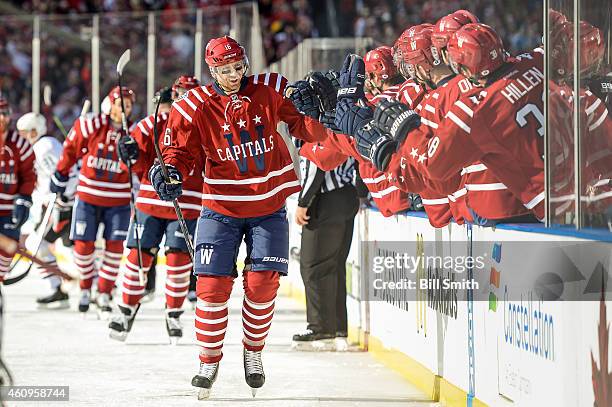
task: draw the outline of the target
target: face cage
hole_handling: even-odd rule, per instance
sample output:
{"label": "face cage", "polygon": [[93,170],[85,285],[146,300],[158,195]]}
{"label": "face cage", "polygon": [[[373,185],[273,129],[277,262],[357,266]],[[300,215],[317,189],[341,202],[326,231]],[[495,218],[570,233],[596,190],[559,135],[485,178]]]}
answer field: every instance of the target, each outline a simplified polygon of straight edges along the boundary
{"label": "face cage", "polygon": [[[250,67],[249,60],[248,62],[248,58],[245,54],[242,60],[241,60],[244,66],[244,70],[242,76],[243,79],[248,74]],[[216,76],[217,75],[222,73],[218,72],[217,73],[217,69],[221,67],[214,67],[210,66],[209,68],[212,78],[217,82],[218,82]],[[239,61],[236,61],[225,65],[227,65],[232,64]]]}

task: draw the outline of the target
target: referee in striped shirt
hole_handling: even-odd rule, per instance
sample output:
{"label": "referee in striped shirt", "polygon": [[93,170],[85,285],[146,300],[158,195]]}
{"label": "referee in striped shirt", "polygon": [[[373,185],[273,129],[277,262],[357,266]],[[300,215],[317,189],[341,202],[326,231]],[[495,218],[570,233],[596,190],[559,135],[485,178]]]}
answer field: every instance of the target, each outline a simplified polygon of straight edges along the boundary
{"label": "referee in striped shirt", "polygon": [[347,344],[346,273],[346,261],[352,241],[354,219],[359,207],[359,202],[354,184],[355,170],[355,160],[351,158],[332,170],[324,172],[304,157],[300,157],[302,191],[299,196],[295,222],[302,227],[300,261],[301,274],[305,288],[308,324],[306,332],[293,336],[293,346],[297,349],[311,349],[332,350],[337,346],[345,348]]}

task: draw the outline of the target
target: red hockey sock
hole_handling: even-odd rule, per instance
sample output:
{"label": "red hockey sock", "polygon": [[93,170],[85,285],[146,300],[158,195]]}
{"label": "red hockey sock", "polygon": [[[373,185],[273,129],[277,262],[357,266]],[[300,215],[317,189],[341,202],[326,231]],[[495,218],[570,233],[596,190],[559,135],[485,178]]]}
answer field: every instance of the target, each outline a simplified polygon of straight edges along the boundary
{"label": "red hockey sock", "polygon": [[86,241],[76,240],[74,243],[74,252],[73,250],[74,261],[76,268],[79,273],[80,280],[79,285],[82,290],[87,290],[91,289],[96,270],[94,268],[94,256],[95,248],[94,241]]}
{"label": "red hockey sock", "polygon": [[114,286],[118,274],[123,253],[123,241],[115,240],[107,240],[105,243],[105,249],[102,266],[98,274],[99,277],[98,282],[98,291],[101,293],[110,293]]}
{"label": "red hockey sock", "polygon": [[195,320],[196,341],[201,347],[199,358],[201,362],[208,363],[212,363],[220,361],[223,355],[222,348],[228,321],[228,302],[231,292],[233,284],[233,277],[217,276],[198,276],[196,288],[197,300]]}
{"label": "red hockey sock", "polygon": [[[131,306],[138,304],[143,295],[145,290],[145,286],[140,284],[138,269],[138,249],[132,248],[129,253],[122,269],[123,271],[122,298],[124,304]],[[142,253],[142,268],[145,274],[145,278],[146,280],[146,275],[152,264],[153,260],[153,256],[147,253]]]}
{"label": "red hockey sock", "polygon": [[166,299],[166,308],[169,310],[180,310],[186,297],[189,287],[189,277],[192,270],[192,263],[189,254],[184,252],[171,252],[173,251],[167,253],[166,259],[167,263],[167,271],[165,295]]}
{"label": "red hockey sock", "polygon": [[0,249],[0,281],[1,283],[4,279],[10,268],[10,264],[11,264],[14,253],[12,254],[2,249]]}
{"label": "red hockey sock", "polygon": [[274,303],[279,285],[279,274],[275,271],[267,270],[265,271],[245,271],[243,274],[243,283],[245,295],[243,303],[242,314],[244,336],[243,341],[244,346],[247,350],[254,351],[261,351],[264,347],[266,338],[272,321],[274,310]]}

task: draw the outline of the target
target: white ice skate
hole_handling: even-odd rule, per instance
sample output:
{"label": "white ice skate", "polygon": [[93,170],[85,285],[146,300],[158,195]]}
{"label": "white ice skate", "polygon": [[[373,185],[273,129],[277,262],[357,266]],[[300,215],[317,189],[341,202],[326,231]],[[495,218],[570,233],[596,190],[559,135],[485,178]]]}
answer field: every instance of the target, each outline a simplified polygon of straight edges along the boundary
{"label": "white ice skate", "polygon": [[166,318],[165,316],[166,327],[171,345],[177,345],[179,340],[182,336],[183,332],[183,328],[180,321],[180,317],[183,312],[182,310],[176,311],[166,310]]}
{"label": "white ice skate", "polygon": [[198,400],[208,399],[212,386],[217,378],[219,366],[219,362],[211,363],[205,363],[201,362],[199,372],[193,377],[191,382],[192,386],[199,388],[198,396]]}
{"label": "white ice skate", "polygon": [[120,305],[118,306],[120,313],[113,318],[109,324],[109,338],[124,342],[126,339],[128,334],[131,330],[135,317],[140,307],[140,303],[136,306],[130,306]]}
{"label": "white ice skate", "polygon": [[258,389],[264,385],[265,379],[261,357],[261,351],[250,351],[244,348],[243,355],[245,378],[246,382],[251,389],[252,396],[255,397]]}
{"label": "white ice skate", "polygon": [[86,289],[81,291],[81,296],[79,302],[78,307],[79,313],[80,311],[85,319],[86,314],[89,309],[89,307],[91,300],[91,291],[88,289]]}
{"label": "white ice skate", "polygon": [[96,302],[98,314],[98,318],[104,321],[109,319],[112,312],[110,294],[106,293],[99,293],[96,299]]}

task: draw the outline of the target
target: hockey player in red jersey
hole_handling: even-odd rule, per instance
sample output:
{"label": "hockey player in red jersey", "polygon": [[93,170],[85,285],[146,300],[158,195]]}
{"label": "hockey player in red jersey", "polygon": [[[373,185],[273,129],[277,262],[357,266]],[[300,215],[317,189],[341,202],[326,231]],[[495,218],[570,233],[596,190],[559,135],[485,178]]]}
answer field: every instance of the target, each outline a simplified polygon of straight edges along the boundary
{"label": "hockey player in red jersey", "polygon": [[404,81],[393,62],[392,48],[387,46],[380,46],[366,53],[364,57],[366,74],[365,90],[366,97],[371,104],[375,105],[379,99],[397,99],[400,86]]}
{"label": "hockey player in red jersey", "polygon": [[[0,94],[0,234],[16,242],[19,241],[21,227],[27,221],[32,203],[32,194],[34,190],[36,181],[36,174],[34,168],[34,152],[29,142],[15,131],[9,128],[11,117],[11,110],[7,100]],[[0,282],[3,281],[10,267],[11,262],[15,251],[10,251],[5,247],[0,247]]]}
{"label": "hockey player in red jersey", "polygon": [[[79,312],[87,312],[91,301],[91,290],[96,271],[94,267],[95,251],[95,242],[99,225],[104,224],[105,250],[98,276],[98,296],[96,300],[100,312],[110,312],[110,294],[116,280],[123,251],[123,242],[126,237],[130,219],[130,191],[129,174],[127,168],[119,159],[117,152],[117,140],[122,137],[121,120],[121,104],[119,87],[114,87],[108,95],[111,105],[110,115],[103,113],[87,119],[81,117],[76,120],[65,142],[63,151],[50,185],[51,192],[64,193],[70,170],[78,160],[82,158],[82,166],[80,171],[72,222],[71,238],[74,242],[74,257],[75,265],[80,275],[81,298],[79,304]],[[134,98],[134,92],[125,87],[121,90],[124,96],[126,116],[130,115]]]}
{"label": "hockey player in red jersey", "polygon": [[247,76],[248,62],[244,49],[232,37],[213,38],[207,45],[204,55],[215,83],[190,91],[174,104],[163,137],[163,155],[172,183],[165,182],[160,165],[154,165],[148,173],[153,185],[162,200],[172,200],[182,194],[182,182],[193,169],[197,158],[205,158],[202,203],[204,207],[199,217],[195,239],[195,272],[197,276],[196,338],[201,347],[199,372],[193,378],[192,385],[201,389],[199,397],[207,397],[217,375],[228,318],[228,300],[236,273],[237,253],[242,240],[246,242],[248,261],[243,274],[244,298],[242,311],[245,379],[254,392],[265,382],[261,355],[272,319],[280,275],[286,274],[288,269],[288,224],[285,207],[285,198],[301,189],[288,148],[278,129],[281,121],[287,124],[291,135],[309,141],[322,140],[326,134],[320,123],[299,113],[290,101],[281,94],[287,82],[282,76],[272,73]]}
{"label": "hockey player in red jersey", "polygon": [[[166,303],[165,316],[166,328],[171,342],[175,344],[182,335],[182,326],[179,318],[183,312],[182,307],[188,291],[189,279],[193,265],[172,203],[160,200],[147,177],[147,172],[156,159],[154,148],[154,114],[138,122],[132,131],[130,136],[121,138],[118,145],[120,158],[126,163],[130,159],[133,163],[133,168],[140,178],[140,188],[136,201],[136,223],[131,223],[126,245],[130,250],[122,269],[122,300],[118,307],[120,312],[109,324],[111,338],[124,341],[128,335],[145,289],[140,283],[138,272],[138,247],[134,235],[139,232],[143,272],[147,273],[152,264],[162,240],[165,235],[166,275],[166,284],[165,293]],[[195,167],[183,183],[183,193],[179,199],[179,205],[182,210],[189,232],[193,236],[201,207],[201,181],[202,163],[196,159]],[[172,96],[178,97],[178,93],[166,88],[158,92],[159,104],[156,126],[158,136],[162,134],[166,125],[172,102]],[[189,84],[183,84],[191,89],[200,85],[196,78],[190,77]]]}
{"label": "hockey player in red jersey", "polygon": [[456,69],[482,90],[476,94],[455,102],[448,112],[444,123],[425,144],[418,134],[428,129],[415,130],[415,113],[398,104],[391,109],[381,105],[373,115],[353,105],[343,106],[336,118],[338,126],[355,135],[363,154],[370,157],[379,168],[407,178],[423,173],[435,180],[444,180],[476,160],[481,160],[520,201],[540,219],[544,216],[542,113],[542,55],[536,51],[511,62],[506,61],[506,53],[500,38],[491,27],[481,24],[468,24],[455,33],[448,45],[449,58]]}

